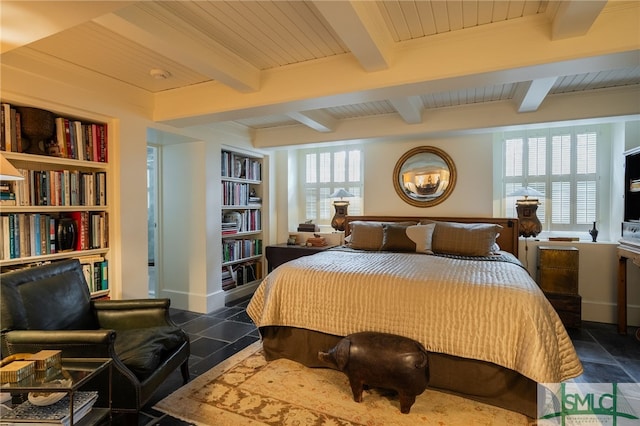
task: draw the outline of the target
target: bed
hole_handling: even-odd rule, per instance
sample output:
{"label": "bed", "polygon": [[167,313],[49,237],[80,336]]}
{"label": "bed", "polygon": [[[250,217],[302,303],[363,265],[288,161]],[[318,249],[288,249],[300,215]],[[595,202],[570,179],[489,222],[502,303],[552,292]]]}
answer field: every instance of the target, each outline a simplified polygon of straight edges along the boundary
{"label": "bed", "polygon": [[317,353],[333,346],[344,336],[358,331],[379,331],[405,336],[421,342],[429,352],[430,372],[429,388],[452,393],[536,417],[537,383],[556,383],[576,377],[582,373],[582,367],[569,337],[557,314],[518,259],[518,219],[492,218],[469,218],[377,217],[352,216],[347,218],[345,245],[291,261],[280,266],[267,275],[254,294],[247,308],[247,313],[259,328],[267,359],[288,358],[310,367],[329,367],[318,360]]}

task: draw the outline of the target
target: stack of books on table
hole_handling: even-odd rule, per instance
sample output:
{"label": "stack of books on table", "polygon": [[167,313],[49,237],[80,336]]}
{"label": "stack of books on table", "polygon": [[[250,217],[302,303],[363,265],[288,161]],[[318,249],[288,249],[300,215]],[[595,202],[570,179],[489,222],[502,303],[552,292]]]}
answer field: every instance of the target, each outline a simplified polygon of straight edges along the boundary
{"label": "stack of books on table", "polygon": [[300,232],[319,232],[319,227],[317,224],[309,223],[300,223],[298,226],[297,231]]}
{"label": "stack of books on table", "polygon": [[[0,425],[5,426],[30,426],[36,424],[59,424],[65,426],[71,426],[71,421],[69,399],[69,395],[65,395],[61,400],[49,405],[37,405],[27,400],[4,413],[0,419]],[[82,391],[74,393],[73,422],[75,424],[90,412],[98,396],[98,391]]]}

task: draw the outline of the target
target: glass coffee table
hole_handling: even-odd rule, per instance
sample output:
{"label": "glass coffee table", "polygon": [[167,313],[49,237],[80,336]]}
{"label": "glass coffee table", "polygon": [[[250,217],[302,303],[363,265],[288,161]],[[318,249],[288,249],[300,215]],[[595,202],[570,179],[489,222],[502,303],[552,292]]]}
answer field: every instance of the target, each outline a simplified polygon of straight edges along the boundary
{"label": "glass coffee table", "polygon": [[[38,423],[38,416],[45,416],[47,406],[40,406],[46,396],[52,393],[59,393],[68,395],[67,401],[69,416],[59,421],[48,420],[47,423],[70,425],[82,424],[91,425],[99,424],[107,421],[111,413],[112,369],[112,360],[108,358],[62,358],[60,367],[52,367],[45,371],[38,371],[18,382],[0,384],[0,392],[10,393],[14,396],[21,396],[26,402],[27,396],[31,393],[30,403],[19,408],[17,403],[13,408],[17,413],[26,408],[33,411],[33,417],[16,417],[6,412],[0,419],[0,423]],[[74,422],[74,404],[68,403],[70,401],[77,401],[78,392],[105,370],[108,375],[108,384],[107,407],[90,407],[90,411],[83,415],[79,422]],[[42,402],[37,401],[40,396]],[[32,402],[39,405],[30,404]]]}

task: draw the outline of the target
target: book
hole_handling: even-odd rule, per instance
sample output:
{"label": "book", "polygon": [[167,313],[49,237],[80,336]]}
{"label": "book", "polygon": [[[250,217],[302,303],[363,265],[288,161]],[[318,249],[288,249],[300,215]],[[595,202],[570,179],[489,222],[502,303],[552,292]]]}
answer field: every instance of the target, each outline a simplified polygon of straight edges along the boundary
{"label": "book", "polygon": [[92,293],[106,288],[102,288],[102,265],[105,260],[103,256],[82,256],[78,258],[82,266],[84,275],[89,289]]}
{"label": "book", "polygon": [[315,224],[311,223],[300,223],[298,226],[297,231],[300,232],[319,232],[319,226]]}
{"label": "book", "polygon": [[108,281],[108,260],[104,259],[99,265],[100,269],[100,290],[106,290],[109,288]]}
{"label": "book", "polygon": [[5,128],[6,124],[5,115],[4,109],[0,106],[0,151],[6,151],[6,145]]}
{"label": "book", "polygon": [[67,151],[66,136],[65,129],[64,118],[60,117],[55,118],[56,132],[56,139],[58,147],[59,156],[63,158],[67,158]]}
{"label": "book", "polygon": [[76,222],[77,228],[77,232],[76,245],[75,250],[79,251],[86,250],[90,248],[89,240],[90,236],[89,216],[89,212],[83,211],[76,211],[68,213]]}
{"label": "book", "polygon": [[21,123],[21,117],[20,113],[16,111],[15,118],[15,123],[16,145],[16,152],[23,152],[22,140]]}
{"label": "book", "polygon": [[[65,395],[60,401],[50,405],[38,406],[29,401],[24,402],[7,412],[0,418],[0,422],[15,425],[30,425],[39,423],[58,424],[65,426],[70,426],[71,422],[70,409],[69,405],[70,401],[69,395]],[[98,391],[81,391],[74,393],[73,402],[73,408],[74,414],[73,419],[74,425],[90,412],[98,396]]]}

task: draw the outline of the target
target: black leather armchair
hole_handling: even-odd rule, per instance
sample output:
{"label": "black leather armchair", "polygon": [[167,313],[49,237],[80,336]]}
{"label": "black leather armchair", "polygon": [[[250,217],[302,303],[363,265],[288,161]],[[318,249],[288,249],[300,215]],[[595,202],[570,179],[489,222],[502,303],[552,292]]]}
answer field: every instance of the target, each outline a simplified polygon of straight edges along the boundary
{"label": "black leather armchair", "polygon": [[188,361],[190,353],[190,342],[187,334],[173,323],[169,316],[170,299],[104,300],[92,301],[79,260],[66,260],[46,265],[5,273],[0,276],[1,357],[19,353],[34,353],[44,349],[57,349],[62,351],[62,357],[86,357],[109,358],[113,359],[112,378],[112,408],[114,412],[137,414],[158,387],[176,368],[180,367],[184,384],[189,380]]}

